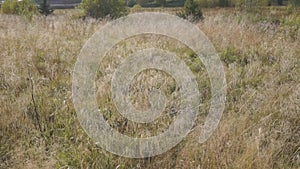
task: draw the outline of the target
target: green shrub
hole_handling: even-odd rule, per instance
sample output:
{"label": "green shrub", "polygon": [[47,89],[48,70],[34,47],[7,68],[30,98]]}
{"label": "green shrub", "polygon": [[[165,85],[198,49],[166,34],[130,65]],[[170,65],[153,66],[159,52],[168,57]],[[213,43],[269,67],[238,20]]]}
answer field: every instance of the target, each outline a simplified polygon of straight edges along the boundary
{"label": "green shrub", "polygon": [[81,8],[86,16],[90,16],[94,18],[103,18],[108,17],[114,19],[115,19],[128,14],[128,9],[124,1],[120,0],[83,0],[80,5],[79,8]]}
{"label": "green shrub", "polygon": [[141,9],[142,8],[141,5],[137,4],[136,3],[133,7],[133,9]]}
{"label": "green shrub", "polygon": [[23,16],[27,19],[29,19],[31,20],[33,15],[37,13],[37,8],[35,2],[31,0],[25,0],[21,1],[15,0],[7,0],[5,1],[4,1],[1,7],[1,13],[6,14],[14,14],[18,15]]}
{"label": "green shrub", "polygon": [[203,19],[203,16],[201,8],[198,2],[199,1],[190,0],[186,0],[185,4],[184,5],[184,10],[178,13],[177,12],[177,16],[194,21],[197,21]]}
{"label": "green shrub", "polygon": [[17,3],[18,3],[17,0],[7,0],[5,1],[4,1],[1,7],[1,13],[8,14],[18,14],[17,8],[18,10]]}
{"label": "green shrub", "polygon": [[225,49],[220,55],[220,59],[227,65],[225,66],[228,66],[233,63],[235,63],[241,66],[246,66],[244,65],[248,64],[247,58],[239,51],[237,49],[233,48],[229,48]]}

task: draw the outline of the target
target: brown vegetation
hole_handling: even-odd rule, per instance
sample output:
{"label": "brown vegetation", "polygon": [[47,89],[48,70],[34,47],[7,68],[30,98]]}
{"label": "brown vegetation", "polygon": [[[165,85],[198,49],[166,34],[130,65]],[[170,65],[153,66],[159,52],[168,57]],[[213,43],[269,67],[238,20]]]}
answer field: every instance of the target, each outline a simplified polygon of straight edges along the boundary
{"label": "brown vegetation", "polygon": [[[300,22],[299,15],[281,10],[271,9],[263,15],[244,14],[232,9],[205,9],[203,12],[205,19],[197,24],[202,31],[206,34],[215,46],[220,55],[225,67],[228,88],[226,108],[218,128],[209,140],[202,145],[197,142],[204,116],[199,116],[198,125],[188,136],[185,140],[168,152],[152,158],[142,159],[129,159],[113,155],[97,146],[93,142],[81,128],[72,104],[71,81],[73,68],[80,50],[93,33],[107,22],[87,18],[83,20],[78,18],[77,10],[65,11],[55,11],[53,16],[45,17],[36,15],[30,23],[21,17],[10,15],[0,15],[0,150],[0,168],[176,168],[299,168],[300,164],[300,109],[299,105],[300,93],[299,75],[300,69]],[[104,100],[98,104],[108,105],[109,101]],[[202,87],[207,87],[205,81]],[[196,65],[190,64],[191,69]]]}

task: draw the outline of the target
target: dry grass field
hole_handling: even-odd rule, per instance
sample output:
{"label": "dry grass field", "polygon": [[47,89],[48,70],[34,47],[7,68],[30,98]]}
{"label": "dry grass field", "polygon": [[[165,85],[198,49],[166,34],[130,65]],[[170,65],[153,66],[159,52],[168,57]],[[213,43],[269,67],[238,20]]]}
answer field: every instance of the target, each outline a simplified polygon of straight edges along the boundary
{"label": "dry grass field", "polygon": [[[227,94],[226,107],[219,125],[213,135],[203,144],[198,144],[198,139],[205,116],[199,115],[197,125],[189,135],[178,145],[164,154],[150,158],[140,159],[130,159],[114,155],[95,145],[81,127],[77,118],[72,101],[72,73],[77,57],[86,41],[99,29],[108,22],[104,20],[95,20],[90,18],[80,19],[78,11],[74,10],[58,10],[48,17],[36,16],[30,22],[18,16],[0,14],[0,151],[0,168],[125,168],[176,168],[180,169],[199,168],[239,168],[243,169],[258,168],[264,169],[273,168],[289,168],[298,169],[300,165],[300,39],[300,18],[299,13],[291,13],[283,9],[268,8],[261,14],[246,14],[234,9],[204,9],[204,20],[195,24],[206,34],[214,45],[220,56],[224,66],[227,82]],[[126,42],[137,49],[152,45],[151,41],[157,41],[163,48],[179,53],[195,74],[199,75],[198,82],[204,95],[204,110],[209,106],[206,102],[210,98],[209,81],[200,61],[194,58],[191,52],[175,42],[166,43],[167,39],[148,36],[131,39]],[[109,81],[100,81],[98,83],[99,92],[98,103],[101,108],[110,109],[115,116],[104,114],[112,127],[119,127],[119,131],[133,136],[142,135],[144,127],[130,123],[120,128],[121,118],[114,110],[109,92]],[[109,65],[114,62],[115,53],[129,50],[122,42],[109,54],[104,64]],[[149,84],[146,78],[157,72],[151,70],[138,76],[145,84],[134,82],[132,88],[136,87],[145,88]],[[160,119],[159,125],[146,126],[155,134],[164,130],[164,124],[169,124],[170,119]],[[137,106],[141,109],[148,108],[143,93],[134,95]],[[172,78],[166,76],[167,82],[160,87],[166,91],[173,90],[174,85]],[[99,70],[99,77],[105,70]],[[167,97],[173,97],[171,92]],[[101,78],[107,80],[107,76]]]}

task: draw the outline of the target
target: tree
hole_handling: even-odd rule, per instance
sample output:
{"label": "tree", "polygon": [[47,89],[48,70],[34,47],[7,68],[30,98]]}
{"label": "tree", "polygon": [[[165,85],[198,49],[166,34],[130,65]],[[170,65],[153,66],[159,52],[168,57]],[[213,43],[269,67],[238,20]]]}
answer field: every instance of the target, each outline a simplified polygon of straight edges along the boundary
{"label": "tree", "polygon": [[195,21],[203,19],[203,16],[201,8],[198,2],[199,1],[190,0],[186,0],[185,4],[184,5],[184,10],[181,12],[177,13],[178,16],[186,19],[191,19],[189,20]]}
{"label": "tree", "polygon": [[83,0],[80,5],[80,7],[84,12],[86,16],[90,16],[96,18],[103,18],[108,17],[114,19],[128,14],[128,10],[125,2],[121,0]]}

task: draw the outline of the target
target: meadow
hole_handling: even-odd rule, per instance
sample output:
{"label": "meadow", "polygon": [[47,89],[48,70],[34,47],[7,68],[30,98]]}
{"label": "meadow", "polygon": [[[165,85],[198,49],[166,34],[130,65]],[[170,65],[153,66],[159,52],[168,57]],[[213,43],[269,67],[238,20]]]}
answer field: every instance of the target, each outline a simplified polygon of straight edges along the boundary
{"label": "meadow", "polygon": [[[35,16],[29,21],[20,16],[0,14],[0,156],[0,168],[136,168],[194,168],[198,169],[215,168],[281,168],[299,169],[300,165],[300,64],[300,19],[299,10],[291,12],[284,7],[280,8],[271,7],[256,13],[246,13],[234,8],[225,8],[203,9],[204,21],[194,22],[209,38],[219,54],[225,70],[227,83],[227,95],[226,106],[220,124],[212,136],[204,144],[199,144],[197,140],[209,105],[210,89],[209,80],[201,62],[185,47],[170,39],[153,36],[137,37],[126,41],[131,45],[118,44],[103,63],[103,70],[99,69],[98,94],[97,101],[105,116],[111,126],[130,136],[143,136],[145,126],[132,123],[124,124],[124,120],[116,111],[111,100],[108,76],[101,74],[108,68],[114,68],[117,57],[115,54],[127,54],[135,50],[153,45],[151,41],[156,41],[153,47],[160,47],[179,53],[198,78],[197,81],[203,95],[203,113],[198,116],[197,124],[190,134],[178,145],[165,153],[154,157],[141,159],[130,159],[111,154],[94,143],[80,126],[72,101],[72,72],[81,49],[88,39],[109,21],[89,18],[81,18],[79,10],[57,10],[50,16]],[[164,76],[167,82],[159,86],[166,91],[168,99],[176,95],[176,86],[171,78],[162,74],[154,76],[155,71],[151,70],[139,75],[136,79],[144,79],[143,82],[134,81],[132,87],[134,92],[132,101],[141,109],[147,109],[145,94],[141,90],[153,85],[147,78],[153,76],[158,79]],[[163,132],[172,119],[162,117],[158,123],[146,127],[154,134]],[[156,10],[173,14],[178,10],[161,8]],[[146,11],[136,8],[133,12]],[[146,9],[151,12],[156,9]]]}

